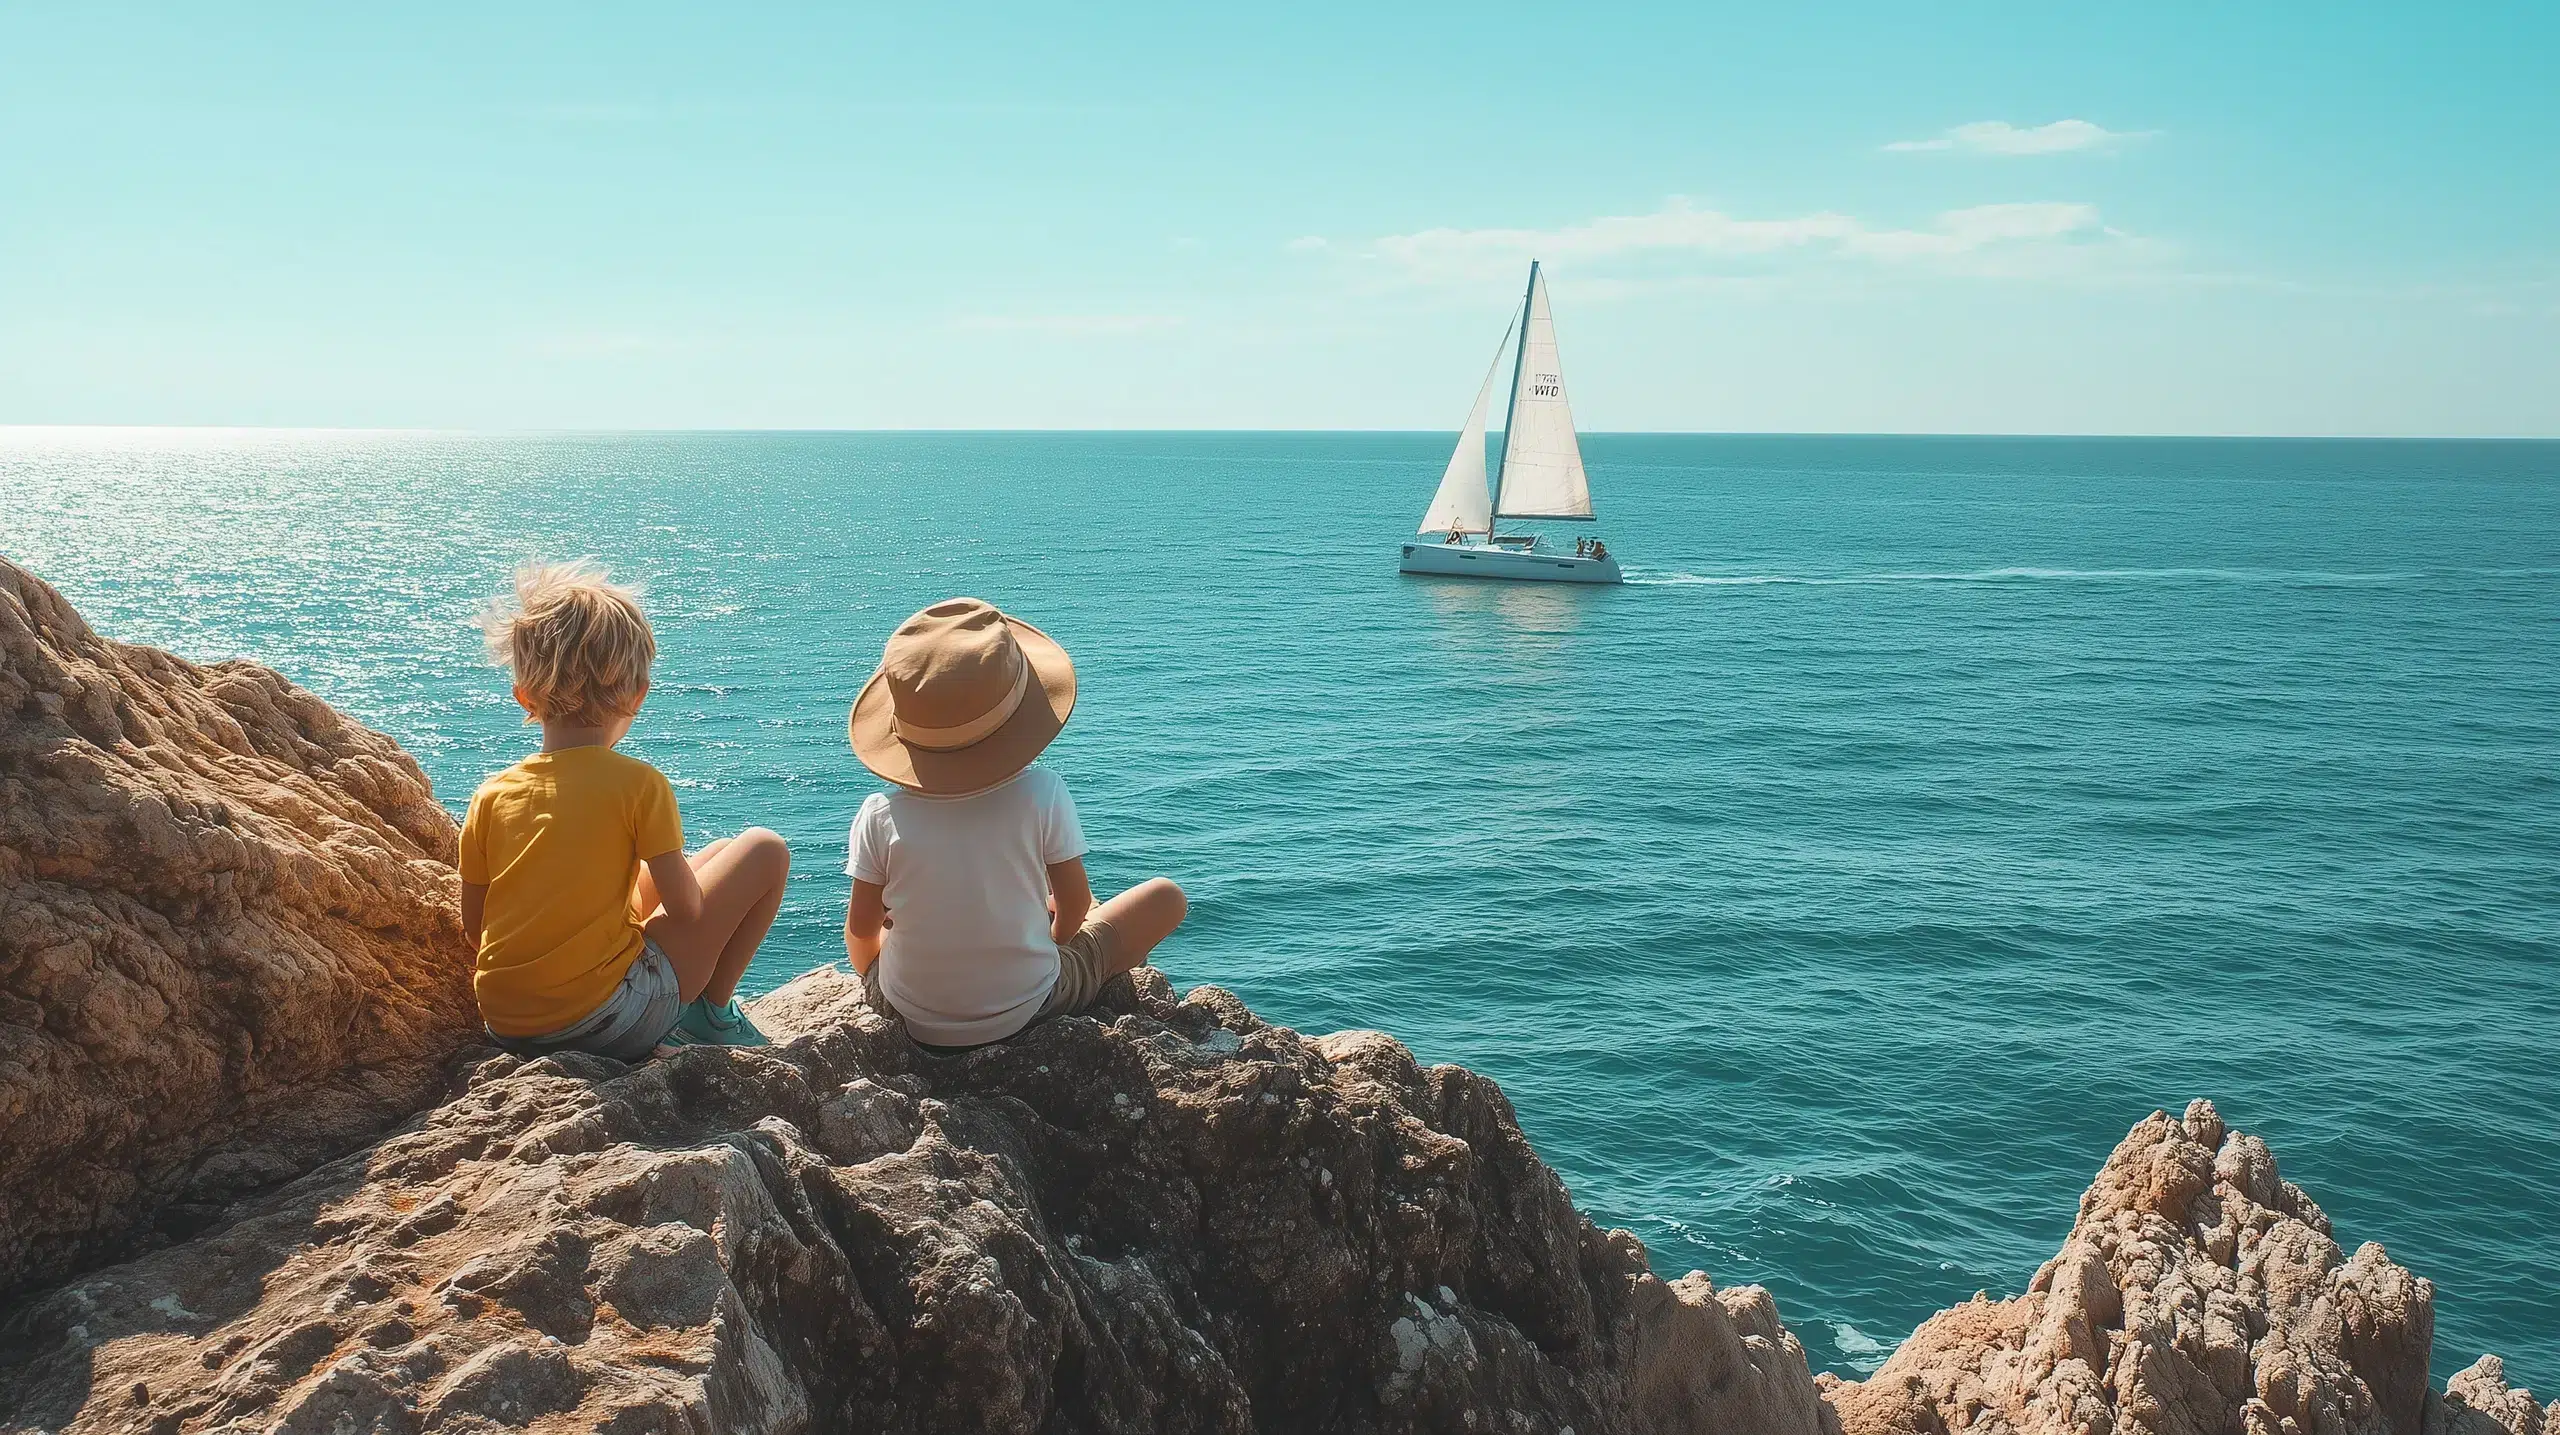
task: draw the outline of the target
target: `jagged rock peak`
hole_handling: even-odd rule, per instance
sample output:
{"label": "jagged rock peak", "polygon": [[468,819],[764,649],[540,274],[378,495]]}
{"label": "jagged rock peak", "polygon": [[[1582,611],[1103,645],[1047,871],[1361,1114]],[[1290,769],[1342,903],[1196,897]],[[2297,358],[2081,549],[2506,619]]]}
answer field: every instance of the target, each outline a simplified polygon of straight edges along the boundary
{"label": "jagged rock peak", "polygon": [[[2179,1119],[2157,1112],[2127,1134],[2083,1197],[2074,1230],[2018,1298],[1996,1302],[1980,1297],[1925,1321],[1870,1379],[1854,1383],[1819,1377],[1848,1435],[1909,1435],[1960,1430],[2006,1435],[2423,1435],[2442,1430],[2450,1411],[2428,1388],[2434,1290],[2372,1243],[2344,1252],[2323,1212],[2281,1173],[2261,1139],[2229,1129],[2211,1103],[2198,1100]],[[2487,1410],[2517,1435],[2537,1435],[2514,1421],[2530,1401],[2506,1391],[2493,1361],[2461,1398],[2470,1419]]]}
{"label": "jagged rock peak", "polygon": [[2441,1398],[2431,1406],[2426,1435],[2560,1435],[2560,1400],[2546,1407],[2537,1404],[2529,1391],[2509,1388],[2502,1361],[2494,1355],[2486,1355],[2449,1379]]}

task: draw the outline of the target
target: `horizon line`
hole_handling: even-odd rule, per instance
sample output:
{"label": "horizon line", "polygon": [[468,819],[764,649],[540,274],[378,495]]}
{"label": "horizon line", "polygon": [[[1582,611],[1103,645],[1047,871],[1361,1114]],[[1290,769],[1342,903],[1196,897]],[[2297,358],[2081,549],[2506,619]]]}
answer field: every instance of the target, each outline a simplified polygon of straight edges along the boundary
{"label": "horizon line", "polygon": [[[570,426],[462,427],[399,425],[81,424],[0,423],[0,440],[48,435],[101,437],[114,434],[216,436],[280,435],[451,438],[802,436],[958,437],[963,436],[1450,436],[1458,429],[1362,427],[1211,427],[1135,428],[999,426],[961,427]],[[1587,429],[1583,438],[1691,438],[1968,439],[2265,442],[2560,443],[2560,433],[2463,434],[2227,432],[2111,432],[2065,430],[1701,429]]]}

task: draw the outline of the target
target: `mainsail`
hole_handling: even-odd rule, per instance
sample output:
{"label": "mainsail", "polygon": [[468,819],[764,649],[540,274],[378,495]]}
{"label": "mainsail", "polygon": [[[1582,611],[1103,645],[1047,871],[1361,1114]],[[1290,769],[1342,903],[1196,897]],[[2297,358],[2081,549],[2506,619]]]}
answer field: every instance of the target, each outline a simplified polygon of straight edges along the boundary
{"label": "mainsail", "polygon": [[1557,344],[1543,274],[1533,265],[1499,482],[1499,517],[1511,518],[1590,519],[1594,513],[1562,376]]}
{"label": "mainsail", "polygon": [[1492,387],[1517,320],[1507,326],[1433,500],[1416,532],[1486,534],[1491,528],[1491,507],[1487,483],[1485,432]]}

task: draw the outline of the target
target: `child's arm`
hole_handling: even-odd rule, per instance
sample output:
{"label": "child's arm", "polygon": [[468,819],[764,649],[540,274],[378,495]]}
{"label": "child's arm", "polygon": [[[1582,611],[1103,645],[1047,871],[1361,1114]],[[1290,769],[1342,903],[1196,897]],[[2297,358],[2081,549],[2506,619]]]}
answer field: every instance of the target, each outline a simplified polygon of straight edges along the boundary
{"label": "child's arm", "polygon": [[1052,939],[1062,944],[1075,935],[1092,909],[1093,900],[1088,876],[1082,858],[1078,857],[1047,865],[1046,870],[1051,891],[1053,915]]}
{"label": "child's arm", "polygon": [[645,867],[655,886],[659,905],[677,923],[690,923],[700,919],[703,912],[703,893],[687,854],[680,848],[646,860]]}
{"label": "child's arm", "polygon": [[[476,792],[469,806],[459,835],[458,872],[460,879],[460,919],[464,934],[477,955],[484,926],[486,897],[490,873],[485,853],[482,794]],[[471,876],[475,871],[480,874],[477,881]]]}
{"label": "child's arm", "polygon": [[882,933],[888,924],[883,885],[857,879],[853,884],[845,926],[845,944],[851,966],[857,974],[867,972],[880,955]]}
{"label": "child's arm", "polygon": [[638,871],[630,901],[634,922],[644,925],[655,913],[659,905],[659,897],[655,880],[647,864],[643,862],[638,865]]}

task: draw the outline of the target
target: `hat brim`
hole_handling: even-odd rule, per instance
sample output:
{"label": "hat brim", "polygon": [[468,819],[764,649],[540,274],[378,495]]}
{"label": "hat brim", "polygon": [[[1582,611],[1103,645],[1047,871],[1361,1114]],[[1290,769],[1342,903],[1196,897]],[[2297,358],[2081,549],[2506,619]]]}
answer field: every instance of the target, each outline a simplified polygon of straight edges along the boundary
{"label": "hat brim", "polygon": [[1072,662],[1061,645],[1027,622],[1008,616],[1004,618],[1032,671],[1033,679],[1013,715],[987,736],[964,748],[941,752],[912,746],[896,736],[891,698],[883,674],[875,672],[858,695],[849,715],[849,740],[858,759],[877,776],[902,788],[937,796],[965,796],[997,786],[1026,768],[1064,727],[1076,700],[1076,678]]}

